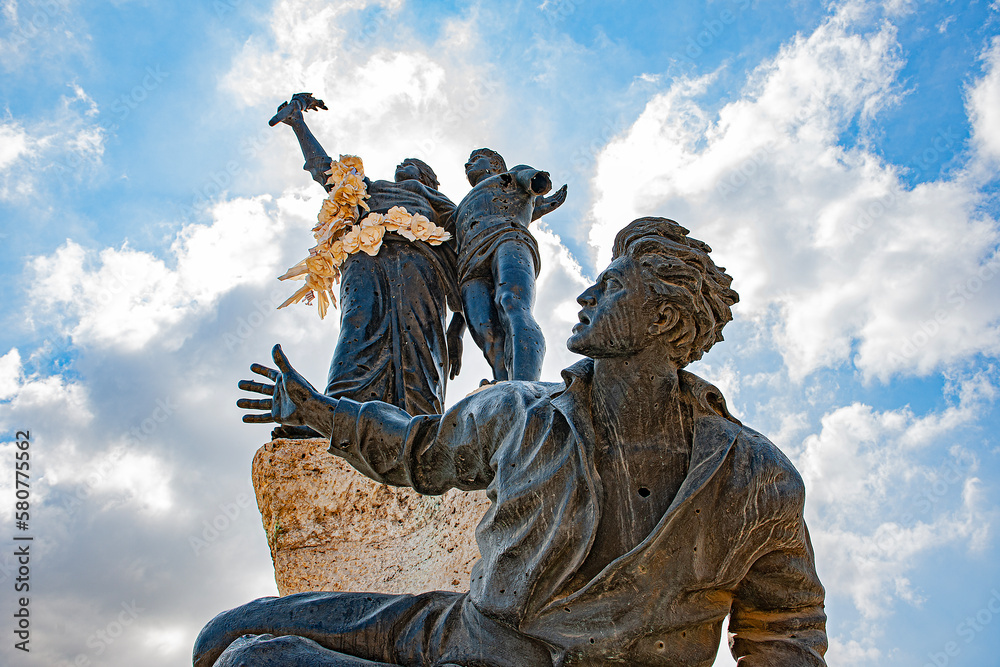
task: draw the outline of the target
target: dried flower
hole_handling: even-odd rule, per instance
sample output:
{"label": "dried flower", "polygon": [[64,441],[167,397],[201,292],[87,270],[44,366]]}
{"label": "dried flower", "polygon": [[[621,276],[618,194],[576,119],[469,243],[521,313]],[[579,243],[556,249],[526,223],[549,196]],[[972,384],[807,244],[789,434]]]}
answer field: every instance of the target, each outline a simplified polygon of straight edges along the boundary
{"label": "dried flower", "polygon": [[364,200],[370,196],[367,193],[365,184],[358,175],[353,174],[347,174],[337,187],[331,194],[332,199],[338,204],[342,206],[348,205],[361,206],[368,211],[368,207]]}
{"label": "dried flower", "polygon": [[360,225],[362,229],[374,226],[382,226],[386,217],[378,213],[370,213],[361,220]]}
{"label": "dried flower", "polygon": [[330,169],[324,172],[328,177],[326,183],[334,185],[338,185],[351,170],[340,162],[333,162]]}
{"label": "dried flower", "polygon": [[360,236],[361,228],[355,225],[350,228],[341,238],[344,251],[349,254],[353,254],[359,251],[360,247]]}
{"label": "dried flower", "polygon": [[417,240],[426,241],[432,236],[436,225],[430,221],[427,217],[420,214],[415,214],[412,219],[410,227],[410,231]]}
{"label": "dried flower", "polygon": [[383,239],[385,232],[385,228],[380,225],[372,225],[374,226],[362,227],[359,234],[359,244],[360,250],[371,256],[375,256],[381,248]]}
{"label": "dried flower", "polygon": [[347,170],[353,170],[359,177],[364,178],[364,171],[362,159],[358,156],[346,155],[341,154],[340,157],[339,163],[343,165]]}
{"label": "dried flower", "polygon": [[383,223],[387,231],[393,231],[397,232],[401,230],[408,230],[413,216],[407,212],[405,208],[400,206],[395,206],[390,208],[384,219]]}
{"label": "dried flower", "polygon": [[427,243],[433,246],[437,246],[451,238],[451,234],[442,227],[438,226],[435,226],[430,235],[426,240]]}
{"label": "dried flower", "polygon": [[348,254],[344,247],[342,239],[338,239],[330,243],[329,250],[335,266],[340,267],[349,255]]}

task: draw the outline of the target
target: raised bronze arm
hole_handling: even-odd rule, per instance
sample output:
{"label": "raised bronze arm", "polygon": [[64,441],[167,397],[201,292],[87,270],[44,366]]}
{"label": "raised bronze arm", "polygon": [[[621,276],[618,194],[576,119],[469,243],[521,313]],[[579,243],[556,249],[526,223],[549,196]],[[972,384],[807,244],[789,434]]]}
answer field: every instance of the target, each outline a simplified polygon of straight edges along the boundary
{"label": "raised bronze arm", "polygon": [[328,190],[327,177],[325,172],[329,170],[332,160],[309,129],[304,119],[303,112],[311,110],[328,109],[322,100],[314,98],[311,93],[298,93],[292,96],[291,100],[283,103],[279,106],[277,112],[269,121],[269,125],[273,126],[282,123],[290,126],[296,134],[305,162],[303,169],[310,172],[314,180]]}

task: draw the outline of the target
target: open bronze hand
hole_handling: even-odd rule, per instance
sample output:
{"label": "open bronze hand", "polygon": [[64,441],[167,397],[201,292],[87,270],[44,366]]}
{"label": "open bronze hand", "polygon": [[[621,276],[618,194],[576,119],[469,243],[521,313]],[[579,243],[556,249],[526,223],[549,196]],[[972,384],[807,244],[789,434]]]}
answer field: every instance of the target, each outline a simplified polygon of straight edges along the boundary
{"label": "open bronze hand", "polygon": [[237,401],[237,407],[248,410],[265,410],[269,412],[253,414],[244,414],[242,420],[246,423],[278,423],[299,426],[309,425],[308,416],[318,401],[324,399],[307,380],[291,367],[279,345],[275,345],[272,351],[272,356],[277,370],[255,363],[250,366],[251,371],[272,380],[273,384],[242,379],[237,386],[242,390],[266,395],[270,398],[256,399],[242,398]]}
{"label": "open bronze hand", "polygon": [[532,215],[532,222],[560,207],[565,202],[567,194],[567,185],[564,184],[560,189],[550,196],[538,196],[535,201],[535,206]]}

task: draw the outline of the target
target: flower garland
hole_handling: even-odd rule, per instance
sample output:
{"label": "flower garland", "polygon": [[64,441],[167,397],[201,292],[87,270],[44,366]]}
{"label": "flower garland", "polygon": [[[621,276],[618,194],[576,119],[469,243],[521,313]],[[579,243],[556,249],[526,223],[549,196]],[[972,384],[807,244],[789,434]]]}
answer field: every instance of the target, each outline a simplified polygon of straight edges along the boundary
{"label": "flower garland", "polygon": [[365,184],[362,160],[357,156],[341,155],[326,173],[328,177],[327,183],[333,185],[318,214],[318,224],[312,229],[316,245],[309,249],[309,255],[283,274],[278,280],[299,279],[305,280],[305,284],[277,308],[304,301],[311,305],[315,298],[320,317],[324,319],[330,305],[336,305],[333,287],[341,278],[340,268],[349,256],[360,251],[374,257],[382,246],[385,233],[393,232],[411,241],[422,241],[435,246],[451,238],[451,234],[422,215],[408,213],[404,207],[394,206],[385,214],[370,212],[359,221],[359,207],[370,210],[364,199],[370,198]]}

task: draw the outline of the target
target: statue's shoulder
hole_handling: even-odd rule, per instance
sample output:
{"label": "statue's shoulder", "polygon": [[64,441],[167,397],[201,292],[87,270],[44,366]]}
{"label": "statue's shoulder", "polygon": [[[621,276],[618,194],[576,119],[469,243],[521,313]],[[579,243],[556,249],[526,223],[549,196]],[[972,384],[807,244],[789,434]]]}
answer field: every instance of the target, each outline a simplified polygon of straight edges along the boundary
{"label": "statue's shoulder", "polygon": [[678,377],[681,395],[692,407],[695,417],[711,415],[720,417],[741,427],[741,422],[730,413],[724,397],[720,389],[711,383],[688,371],[679,370]]}
{"label": "statue's shoulder", "polygon": [[713,384],[689,372],[681,370],[678,375],[683,396],[692,407],[695,418],[701,420],[701,428],[723,433],[734,441],[733,448],[738,467],[746,469],[751,477],[759,482],[766,480],[768,486],[786,500],[800,501],[804,493],[804,486],[800,475],[788,457],[766,436],[743,424],[730,413],[721,391]]}

